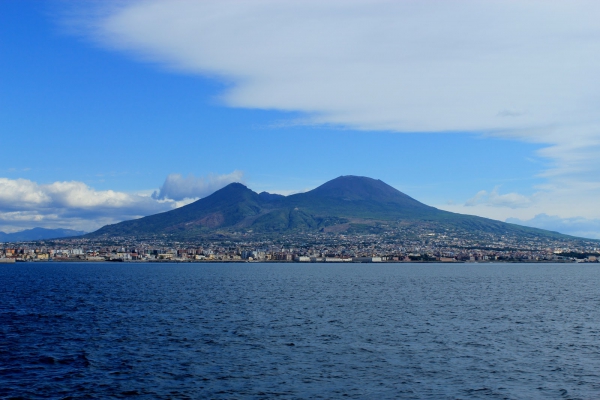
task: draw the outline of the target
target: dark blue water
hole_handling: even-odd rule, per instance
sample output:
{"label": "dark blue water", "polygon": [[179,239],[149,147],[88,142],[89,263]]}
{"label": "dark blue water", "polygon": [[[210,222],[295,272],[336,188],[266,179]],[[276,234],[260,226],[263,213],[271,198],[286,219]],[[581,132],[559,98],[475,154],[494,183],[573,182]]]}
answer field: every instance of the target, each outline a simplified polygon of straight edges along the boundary
{"label": "dark blue water", "polygon": [[49,398],[75,397],[194,398],[506,398],[517,399],[600,398],[600,269],[598,265],[441,265],[199,264],[28,264],[0,265],[0,397]]}

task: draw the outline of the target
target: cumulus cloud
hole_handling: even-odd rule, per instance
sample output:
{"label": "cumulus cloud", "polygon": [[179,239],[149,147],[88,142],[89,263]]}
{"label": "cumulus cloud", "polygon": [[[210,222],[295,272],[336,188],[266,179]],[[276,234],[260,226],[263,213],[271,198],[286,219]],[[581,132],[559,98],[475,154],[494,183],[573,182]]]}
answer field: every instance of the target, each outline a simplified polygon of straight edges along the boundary
{"label": "cumulus cloud", "polygon": [[553,216],[541,213],[537,215],[533,218],[526,220],[515,218],[510,218],[506,219],[506,222],[532,227],[544,229],[580,237],[584,237],[596,239],[600,239],[600,219],[588,219],[583,217],[561,218],[558,216]]}
{"label": "cumulus cloud", "polygon": [[12,209],[19,210],[36,210],[44,208],[61,208],[84,209],[116,209],[125,210],[134,209],[140,211],[150,211],[155,209],[155,202],[148,199],[147,197],[110,190],[102,191],[97,191],[82,182],[73,181],[67,182],[56,182],[49,184],[41,184],[25,179],[16,179],[0,178],[0,209],[8,210]]}
{"label": "cumulus cloud", "polygon": [[195,199],[204,197],[229,184],[235,182],[243,182],[244,178],[243,172],[236,170],[229,174],[222,175],[210,174],[205,177],[195,177],[192,173],[185,177],[180,174],[169,174],[160,189],[152,194],[152,198],[161,200],[168,199],[182,201],[186,199]]}
{"label": "cumulus cloud", "polygon": [[149,197],[110,190],[100,191],[94,189],[82,182],[73,181],[67,182],[56,182],[49,184],[41,184],[25,179],[16,179],[0,178],[0,230],[9,231],[39,226],[46,227],[56,227],[75,228],[83,230],[90,230],[98,228],[107,223],[112,223],[127,219],[131,219],[171,209],[175,205],[170,202],[159,202]]}
{"label": "cumulus cloud", "polygon": [[24,179],[19,179],[13,180],[5,178],[0,178],[0,206],[7,209],[14,207],[31,207],[50,202],[50,198],[45,192],[37,183]]}

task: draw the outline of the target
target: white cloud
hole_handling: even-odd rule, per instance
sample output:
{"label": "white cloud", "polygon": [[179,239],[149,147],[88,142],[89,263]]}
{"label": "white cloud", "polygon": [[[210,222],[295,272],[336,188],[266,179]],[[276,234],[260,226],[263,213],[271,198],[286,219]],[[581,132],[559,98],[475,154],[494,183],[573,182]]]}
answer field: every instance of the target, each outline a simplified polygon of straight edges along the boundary
{"label": "white cloud", "polygon": [[98,209],[124,209],[133,208],[137,210],[153,210],[155,202],[150,200],[146,197],[108,190],[104,191],[96,191],[82,182],[73,181],[67,182],[56,182],[49,184],[41,184],[25,179],[16,179],[0,178],[0,209],[7,210],[36,210],[42,208],[64,208],[97,210]]}
{"label": "white cloud", "polygon": [[539,214],[528,220],[523,220],[516,218],[509,218],[505,220],[507,222],[554,231],[575,236],[600,239],[600,219],[588,219],[583,217],[563,218],[556,216],[552,216],[545,214]]}
{"label": "white cloud", "polygon": [[202,198],[227,185],[234,182],[243,182],[244,178],[243,172],[236,170],[229,174],[222,175],[210,174],[205,177],[195,177],[192,173],[185,177],[180,174],[169,174],[160,189],[152,194],[153,198],[162,200],[169,199],[179,201]]}
{"label": "white cloud", "polygon": [[19,179],[13,180],[5,178],[0,178],[0,205],[6,208],[17,207],[30,207],[46,203],[50,201],[50,197],[44,192],[40,186],[33,182],[25,179]]}
{"label": "white cloud", "polygon": [[253,1],[225,0],[200,2],[144,0],[112,4],[100,17],[84,20],[90,35],[105,45],[123,50],[178,70],[223,78],[231,84],[222,98],[230,106],[299,111],[310,113],[314,122],[332,123],[365,129],[387,129],[397,131],[460,131],[539,128],[585,121],[598,121],[595,104],[600,85],[595,79],[600,51],[600,4],[594,1],[524,1],[517,2],[464,0],[449,2],[427,1],[352,0],[327,2],[306,0],[281,2],[276,0]]}
{"label": "white cloud", "polygon": [[172,209],[176,205],[172,202],[159,202],[147,196],[143,196],[110,190],[98,191],[81,182],[74,181],[66,182],[56,182],[49,184],[41,184],[25,179],[16,179],[0,178],[0,230],[11,231],[40,226],[45,227],[60,227],[84,230],[91,230],[96,229],[103,225]]}

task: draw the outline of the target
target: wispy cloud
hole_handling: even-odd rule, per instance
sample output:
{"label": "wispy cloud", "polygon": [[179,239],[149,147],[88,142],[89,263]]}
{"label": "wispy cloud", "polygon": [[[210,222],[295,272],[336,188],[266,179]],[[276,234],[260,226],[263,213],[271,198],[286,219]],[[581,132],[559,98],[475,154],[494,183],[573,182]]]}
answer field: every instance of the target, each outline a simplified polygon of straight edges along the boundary
{"label": "wispy cloud", "polygon": [[516,193],[499,194],[499,187],[495,187],[490,193],[485,190],[480,191],[473,197],[465,202],[465,206],[470,207],[481,204],[494,207],[523,208],[530,207],[533,203],[535,196],[531,197],[526,196]]}

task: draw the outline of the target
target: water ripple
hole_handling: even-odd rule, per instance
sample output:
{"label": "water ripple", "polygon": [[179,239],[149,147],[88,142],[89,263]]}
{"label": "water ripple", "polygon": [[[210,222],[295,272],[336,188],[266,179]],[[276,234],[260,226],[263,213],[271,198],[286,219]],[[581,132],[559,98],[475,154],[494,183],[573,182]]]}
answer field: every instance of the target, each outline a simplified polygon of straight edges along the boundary
{"label": "water ripple", "polygon": [[600,397],[600,269],[586,265],[328,265],[256,264],[202,265],[68,264],[53,263],[0,266],[0,397],[43,398],[272,398],[293,399],[300,398],[515,399],[587,399]]}

